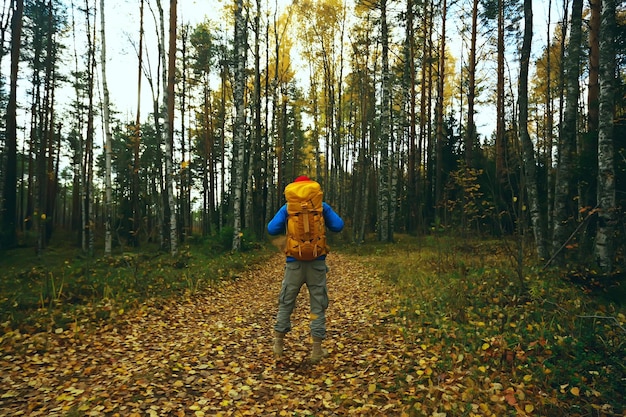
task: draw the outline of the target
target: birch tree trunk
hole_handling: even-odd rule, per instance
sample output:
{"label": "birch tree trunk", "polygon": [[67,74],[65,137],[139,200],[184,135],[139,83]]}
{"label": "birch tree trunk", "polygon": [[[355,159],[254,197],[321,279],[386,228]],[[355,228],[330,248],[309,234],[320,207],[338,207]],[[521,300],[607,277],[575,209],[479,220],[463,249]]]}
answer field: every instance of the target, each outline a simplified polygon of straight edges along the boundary
{"label": "birch tree trunk", "polygon": [[534,147],[529,134],[528,127],[528,75],[533,29],[532,0],[524,0],[524,31],[520,62],[520,77],[518,86],[519,108],[519,134],[522,145],[524,158],[524,173],[526,180],[528,202],[530,210],[530,217],[533,229],[538,255],[540,259],[548,259],[548,254],[545,237],[544,224],[540,208],[538,191],[536,162]]}
{"label": "birch tree trunk", "polygon": [[233,137],[233,160],[232,165],[233,201],[234,231],[233,229],[232,251],[241,251],[241,217],[243,201],[242,200],[244,165],[244,146],[246,130],[245,127],[245,113],[244,92],[246,79],[245,72],[246,50],[246,23],[243,8],[243,0],[235,0],[235,33],[234,37],[235,49],[235,66],[234,99],[236,110]]}
{"label": "birch tree trunk", "polygon": [[602,0],[602,6],[600,36],[600,68],[599,81],[600,85],[599,106],[598,164],[598,194],[599,218],[595,244],[595,254],[599,265],[606,273],[613,270],[614,243],[616,199],[615,192],[614,141],[615,73],[615,19],[616,5],[615,0]]}
{"label": "birch tree trunk", "polygon": [[557,170],[555,189],[554,220],[552,246],[554,253],[562,246],[570,232],[569,227],[572,216],[572,209],[568,210],[571,199],[570,182],[571,182],[576,146],[578,111],[579,83],[580,70],[579,65],[581,52],[582,32],[582,16],[583,0],[573,0],[572,7],[571,31],[566,64],[567,82],[565,112],[559,146],[559,159]]}
{"label": "birch tree trunk", "polygon": [[225,173],[226,147],[225,143],[226,121],[226,106],[227,66],[226,56],[223,56],[221,62],[222,62],[221,83],[220,123],[220,188],[218,229],[221,231],[224,226],[224,214],[226,197],[225,184]]}
{"label": "birch tree trunk", "polygon": [[176,68],[176,34],[177,12],[177,0],[170,0],[169,35],[168,68],[166,74],[166,82],[164,86],[164,101],[167,111],[164,127],[166,142],[166,186],[168,190],[169,222],[169,229],[170,251],[172,255],[176,255],[178,251],[178,243],[176,207],[174,196],[174,191],[173,144],[174,100],[174,91]]}
{"label": "birch tree trunk", "polygon": [[378,141],[378,148],[380,160],[380,167],[378,175],[378,237],[381,242],[387,242],[392,240],[392,234],[390,231],[390,199],[389,180],[390,166],[389,155],[390,135],[391,113],[391,92],[389,62],[388,56],[389,52],[389,38],[386,12],[387,0],[382,0],[380,4],[381,12],[381,30],[382,52],[382,93],[381,116],[381,130],[380,137]]}
{"label": "birch tree trunk", "polygon": [[105,24],[105,4],[104,0],[100,0],[100,8],[101,26],[100,30],[101,38],[101,64],[103,95],[103,112],[105,141],[105,255],[110,257],[112,250],[112,234],[111,230],[112,210],[113,203],[112,198],[111,167],[111,154],[112,140],[110,126],[109,99],[109,94],[106,71],[106,47]]}

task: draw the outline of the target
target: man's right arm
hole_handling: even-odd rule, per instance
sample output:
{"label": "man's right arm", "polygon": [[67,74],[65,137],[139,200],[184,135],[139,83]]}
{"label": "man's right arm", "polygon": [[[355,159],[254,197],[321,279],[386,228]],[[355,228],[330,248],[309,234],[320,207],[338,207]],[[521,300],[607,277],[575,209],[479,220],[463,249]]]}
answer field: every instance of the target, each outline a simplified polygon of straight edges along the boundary
{"label": "man's right arm", "polygon": [[323,213],[326,227],[333,232],[339,232],[343,229],[344,225],[344,221],[331,207],[331,206],[324,202],[323,205]]}

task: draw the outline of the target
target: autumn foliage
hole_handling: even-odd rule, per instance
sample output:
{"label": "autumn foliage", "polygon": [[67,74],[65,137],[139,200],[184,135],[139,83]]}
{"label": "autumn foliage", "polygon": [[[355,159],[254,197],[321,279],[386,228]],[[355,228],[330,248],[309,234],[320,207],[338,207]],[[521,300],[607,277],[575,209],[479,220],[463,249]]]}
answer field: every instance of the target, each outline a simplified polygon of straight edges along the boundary
{"label": "autumn foliage", "polygon": [[[271,334],[284,260],[279,252],[229,275],[223,268],[204,267],[208,285],[191,285],[160,297],[157,291],[133,304],[124,304],[120,293],[74,309],[60,303],[53,308],[46,306],[33,313],[42,324],[36,328],[7,318],[0,329],[0,415],[61,416],[162,416],[347,416],[550,416],[623,415],[624,307],[583,291],[580,286],[528,269],[523,286],[513,275],[501,242],[483,242],[433,237],[426,239],[400,237],[395,244],[346,246],[329,254],[329,297],[327,350],[331,354],[318,364],[311,364],[307,291],[301,293],[293,319],[294,330],[286,336],[286,357],[276,360],[271,353]],[[160,261],[160,268],[182,276],[198,270],[197,254],[191,249],[184,265]],[[54,320],[60,314],[75,320]],[[107,306],[108,315],[95,314]]]}

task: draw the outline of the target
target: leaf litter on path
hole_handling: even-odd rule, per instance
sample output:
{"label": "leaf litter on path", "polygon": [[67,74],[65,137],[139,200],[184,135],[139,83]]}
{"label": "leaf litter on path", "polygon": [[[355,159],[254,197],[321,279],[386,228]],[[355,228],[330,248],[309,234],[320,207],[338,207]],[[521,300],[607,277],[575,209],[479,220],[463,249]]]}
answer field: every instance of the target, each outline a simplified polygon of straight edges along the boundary
{"label": "leaf litter on path", "polygon": [[328,282],[330,303],[327,313],[327,337],[324,344],[330,355],[317,364],[310,363],[309,304],[306,287],[301,291],[292,319],[293,329],[285,338],[285,357],[276,360],[272,353],[272,331],[285,260],[280,255],[215,290],[147,304],[122,314],[116,320],[91,330],[77,323],[66,329],[25,336],[16,331],[6,331],[0,340],[0,416],[54,416],[75,415],[106,416],[247,416],[313,415],[318,416],[360,415],[405,415],[407,393],[398,389],[415,378],[407,373],[416,361],[427,361],[406,344],[400,327],[390,320],[396,299],[391,288],[379,282],[374,273],[343,255],[333,253],[328,258]]}

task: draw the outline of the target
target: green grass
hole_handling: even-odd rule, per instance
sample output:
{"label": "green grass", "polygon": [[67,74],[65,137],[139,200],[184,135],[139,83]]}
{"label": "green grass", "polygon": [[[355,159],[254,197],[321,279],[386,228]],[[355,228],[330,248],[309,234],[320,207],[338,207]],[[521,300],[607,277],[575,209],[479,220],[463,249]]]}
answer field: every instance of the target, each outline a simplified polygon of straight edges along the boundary
{"label": "green grass", "polygon": [[[541,404],[536,402],[534,415],[610,415],[602,410],[620,415],[625,409],[623,394],[626,390],[626,307],[616,294],[624,283],[619,274],[611,278],[594,276],[593,271],[543,270],[533,262],[532,252],[519,257],[517,244],[500,240],[473,240],[442,236],[415,237],[397,236],[395,244],[369,243],[361,245],[333,243],[333,250],[358,258],[396,288],[401,296],[391,318],[401,327],[409,350],[416,346],[428,346],[433,375],[451,375],[460,368],[475,380],[522,385],[529,394],[543,395]],[[241,271],[275,254],[276,249],[246,241],[244,253],[232,253],[227,250],[230,235],[227,230],[223,235],[184,246],[176,257],[149,246],[123,252],[118,248],[113,257],[87,257],[70,244],[61,242],[52,245],[38,258],[32,248],[7,251],[0,256],[2,275],[0,283],[0,331],[9,328],[31,333],[69,327],[78,320],[95,322],[115,319],[116,314],[150,299],[203,291],[225,280],[236,279]],[[479,402],[482,390],[467,390],[468,401]],[[432,384],[432,375],[424,374],[413,383]],[[398,377],[398,392],[406,389],[406,375]],[[410,401],[423,402],[430,400],[417,397]],[[572,387],[579,390],[579,395],[572,395]]]}
{"label": "green grass", "polygon": [[[624,283],[618,274],[599,283],[597,278],[577,272],[575,281],[571,279],[572,272],[554,269],[543,271],[534,261],[531,253],[519,257],[517,244],[510,242],[463,239],[442,236],[418,238],[398,236],[395,244],[368,243],[360,246],[343,246],[342,251],[362,258],[363,262],[375,268],[383,279],[395,286],[401,295],[395,319],[404,330],[407,346],[426,344],[439,357],[434,374],[447,375],[461,367],[478,380],[497,379],[504,384],[522,384],[527,392],[542,393],[546,398],[535,405],[534,415],[608,415],[612,412],[621,416],[625,409],[623,394],[626,390],[626,308],[613,295]],[[572,387],[580,390],[578,395],[573,395]]]}
{"label": "green grass", "polygon": [[63,242],[53,244],[38,257],[32,248],[19,248],[4,252],[0,258],[0,267],[3,272],[0,282],[0,323],[31,333],[66,326],[80,316],[87,316],[91,319],[104,320],[111,318],[119,311],[153,298],[168,297],[187,292],[202,291],[224,280],[235,279],[241,271],[275,253],[275,249],[247,242],[244,252],[231,254],[217,238],[204,240],[196,239],[193,244],[181,246],[178,255],[172,256],[153,246],[145,245],[137,249],[130,249],[123,252],[118,248],[111,257],[90,257],[83,254],[81,250]]}

